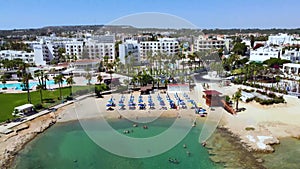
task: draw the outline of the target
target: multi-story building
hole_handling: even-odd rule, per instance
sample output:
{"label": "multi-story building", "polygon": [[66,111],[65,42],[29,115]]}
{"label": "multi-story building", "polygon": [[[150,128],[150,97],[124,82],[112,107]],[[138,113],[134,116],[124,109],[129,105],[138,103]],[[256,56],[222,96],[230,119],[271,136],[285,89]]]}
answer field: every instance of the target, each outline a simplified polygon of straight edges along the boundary
{"label": "multi-story building", "polygon": [[158,40],[156,41],[144,41],[140,42],[140,50],[141,60],[142,62],[146,62],[147,58],[148,53],[152,53],[152,55],[156,55],[162,53],[168,55],[175,55],[179,50],[179,42],[174,38],[158,38]]}
{"label": "multi-story building", "polygon": [[120,62],[124,64],[127,64],[131,62],[136,65],[140,64],[141,57],[140,56],[140,45],[137,40],[135,40],[127,39],[123,44],[119,44],[119,54]]}
{"label": "multi-story building", "polygon": [[282,33],[275,35],[271,35],[268,37],[268,41],[267,41],[269,45],[271,44],[276,45],[280,45],[278,46],[283,45],[289,44],[291,45],[298,42],[294,41],[294,37],[292,35],[284,34],[280,34]]}
{"label": "multi-story building", "polygon": [[43,58],[39,58],[32,52],[29,53],[24,51],[7,50],[3,50],[1,51],[0,52],[0,56],[1,60],[6,60],[4,59],[11,60],[20,59],[25,63],[34,64],[39,66],[40,65],[46,65],[46,62],[41,59]]}
{"label": "multi-story building", "polygon": [[261,62],[262,62],[271,58],[281,58],[282,49],[279,46],[278,48],[267,46],[265,47],[261,47],[254,50],[250,50],[250,61]]}
{"label": "multi-story building", "polygon": [[284,59],[289,60],[294,63],[296,63],[300,62],[300,51],[296,49],[291,49],[293,50],[285,50],[282,55],[281,58]]}
{"label": "multi-story building", "polygon": [[205,51],[213,49],[218,49],[223,48],[225,53],[228,53],[230,48],[230,43],[229,39],[225,39],[217,37],[210,37],[206,35],[200,35],[194,42],[194,51]]}
{"label": "multi-story building", "polygon": [[87,58],[94,59],[99,58],[97,59],[102,59],[105,57],[103,56],[108,56],[109,60],[109,61],[113,61],[115,58],[115,37],[112,35],[104,35],[106,36],[101,36],[93,37],[89,39],[85,43],[83,55],[83,58]]}
{"label": "multi-story building", "polygon": [[77,58],[77,59],[82,57],[83,45],[83,40],[79,41],[78,39],[72,38],[59,37],[51,36],[50,37],[46,36],[41,36],[43,37],[37,37],[37,41],[27,41],[24,43],[29,44],[29,46],[34,50],[34,54],[38,56],[40,59],[42,55],[43,60],[48,64],[54,59],[59,59],[59,52],[58,54],[59,48],[65,48],[65,55],[74,56],[78,57]]}
{"label": "multi-story building", "polygon": [[49,41],[46,42],[41,44],[35,45],[33,45],[34,55],[39,58],[42,58],[48,65],[53,59],[58,57],[58,48],[62,46],[61,45],[55,44]]}
{"label": "multi-story building", "polygon": [[75,40],[71,41],[65,42],[64,47],[65,45],[65,51],[66,53],[64,54],[71,56],[76,56],[78,60],[79,59],[83,58],[82,57],[83,51],[83,46],[84,42],[82,41],[78,41]]}

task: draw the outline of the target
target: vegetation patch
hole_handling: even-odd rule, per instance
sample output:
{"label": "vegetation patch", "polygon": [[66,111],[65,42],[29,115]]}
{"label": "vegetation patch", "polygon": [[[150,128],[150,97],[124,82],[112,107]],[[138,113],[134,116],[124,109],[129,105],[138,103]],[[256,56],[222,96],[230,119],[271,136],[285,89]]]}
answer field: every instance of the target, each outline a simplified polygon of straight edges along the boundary
{"label": "vegetation patch", "polygon": [[253,127],[246,127],[245,130],[248,131],[254,131],[256,129]]}

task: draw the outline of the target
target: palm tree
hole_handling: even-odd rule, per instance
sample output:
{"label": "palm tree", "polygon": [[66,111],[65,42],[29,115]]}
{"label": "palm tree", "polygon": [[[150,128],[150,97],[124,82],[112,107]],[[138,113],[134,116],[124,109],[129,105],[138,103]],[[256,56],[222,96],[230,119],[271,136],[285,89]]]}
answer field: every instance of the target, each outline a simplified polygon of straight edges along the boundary
{"label": "palm tree", "polygon": [[64,81],[64,76],[61,74],[60,74],[56,76],[55,75],[54,80],[55,84],[58,84],[59,86],[60,94],[60,98],[62,101],[62,93],[61,88]]}
{"label": "palm tree", "polygon": [[100,73],[97,77],[97,83],[98,81],[100,85],[103,79],[103,78]]}
{"label": "palm tree", "polygon": [[110,82],[111,80],[110,86],[110,90],[112,86],[111,87],[112,83],[112,74],[115,72],[113,70],[115,65],[113,64],[115,63],[108,63],[107,66],[107,73],[111,74],[110,75]]}
{"label": "palm tree", "polygon": [[47,88],[45,87],[46,85],[46,81],[44,71],[39,71],[35,73],[35,77],[37,77],[39,82],[39,85],[43,86],[43,89]]}
{"label": "palm tree", "polygon": [[4,75],[1,77],[2,83],[5,89],[6,79],[5,75]]}
{"label": "palm tree", "polygon": [[30,91],[29,86],[29,79],[33,78],[32,77],[30,73],[25,72],[24,74],[23,72],[22,83],[24,84],[25,88],[27,91],[27,98],[29,103],[31,103],[31,98],[30,93],[29,89]]}
{"label": "palm tree", "polygon": [[44,87],[44,86],[40,84],[38,85],[37,85],[36,89],[39,91],[40,95],[41,105],[43,102],[43,96],[42,91]]}
{"label": "palm tree", "polygon": [[17,73],[18,81],[22,81],[21,80],[20,78],[22,77],[22,74],[20,70],[18,70]]}
{"label": "palm tree", "polygon": [[237,92],[234,94],[232,98],[233,98],[234,101],[235,99],[236,105],[236,110],[238,110],[238,107],[239,101],[242,95],[241,93],[241,89],[239,88]]}
{"label": "palm tree", "polygon": [[45,91],[47,88],[46,84],[48,84],[45,82],[49,81],[49,75],[48,74],[44,74],[44,87]]}
{"label": "palm tree", "polygon": [[153,51],[147,51],[146,56],[146,57],[148,61],[149,69],[152,76],[153,74],[153,70],[154,58],[152,52]]}
{"label": "palm tree", "polygon": [[85,77],[88,82],[88,85],[92,84],[90,83],[92,78],[92,74],[88,72],[87,73]]}
{"label": "palm tree", "polygon": [[116,58],[114,62],[115,68],[117,73],[118,71],[119,73],[121,63],[119,58]]}
{"label": "palm tree", "polygon": [[73,79],[73,76],[71,76],[67,78],[66,81],[67,85],[69,85],[70,93],[71,96],[72,94],[72,85],[76,83],[75,82]]}

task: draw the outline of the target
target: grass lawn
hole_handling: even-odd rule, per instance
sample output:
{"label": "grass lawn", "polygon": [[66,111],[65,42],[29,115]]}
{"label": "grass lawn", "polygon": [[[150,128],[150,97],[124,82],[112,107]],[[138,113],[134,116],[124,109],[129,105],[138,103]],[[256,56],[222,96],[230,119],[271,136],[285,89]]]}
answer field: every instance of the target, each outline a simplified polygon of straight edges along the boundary
{"label": "grass lawn", "polygon": [[[14,109],[14,107],[22,105],[28,103],[27,98],[27,94],[26,92],[24,93],[14,93],[0,94],[0,122],[6,121],[8,119],[13,119],[12,113]],[[46,107],[56,104],[60,102],[59,98],[60,94],[59,89],[53,90],[55,91],[45,90],[43,92],[43,99],[52,99],[56,102],[51,104],[47,103],[44,103],[43,106]],[[30,92],[32,103],[34,105],[40,103],[40,95],[39,91],[32,91],[34,92]],[[91,88],[93,86],[73,86],[72,88],[72,92],[75,93],[79,90],[82,90]],[[65,97],[70,95],[70,88],[68,87],[64,87],[66,88],[62,88],[62,95],[65,99]]]}

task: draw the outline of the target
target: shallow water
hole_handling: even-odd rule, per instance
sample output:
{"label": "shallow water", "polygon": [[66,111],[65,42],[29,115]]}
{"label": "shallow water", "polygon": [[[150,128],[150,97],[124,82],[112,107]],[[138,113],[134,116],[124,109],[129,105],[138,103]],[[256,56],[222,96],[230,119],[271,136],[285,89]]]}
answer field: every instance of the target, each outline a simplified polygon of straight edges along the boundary
{"label": "shallow water", "polygon": [[[83,130],[79,122],[58,123],[43,133],[39,135],[24,148],[16,157],[13,167],[18,169],[51,168],[63,169],[68,168],[92,168],[117,169],[119,168],[142,169],[163,168],[161,169],[174,168],[195,169],[202,168],[206,169],[225,168],[251,168],[256,169],[268,168],[272,169],[295,168],[299,168],[300,146],[300,140],[289,138],[280,139],[281,145],[274,145],[275,153],[267,154],[254,154],[250,153],[243,148],[238,139],[234,137],[224,129],[217,129],[209,140],[206,148],[202,147],[198,140],[202,125],[204,121],[202,119],[197,121],[197,126],[191,129],[189,133],[180,143],[170,150],[162,154],[153,157],[136,159],[117,156],[106,151],[94,143]],[[116,130],[121,133],[125,130],[134,130],[126,136],[142,138],[154,136],[166,130],[175,120],[171,118],[163,118],[147,124],[150,129],[144,130],[141,124],[137,127],[132,126],[133,123],[124,119],[117,119],[109,121],[110,125]],[[179,160],[180,164],[173,164],[168,162],[169,157],[175,158]],[[264,159],[265,163],[257,163],[256,158]],[[187,156],[186,151],[191,152],[191,157]],[[183,148],[183,144],[187,144],[187,149]],[[99,122],[91,120],[91,124]]]}
{"label": "shallow water", "polygon": [[[218,168],[223,168],[222,165],[212,162],[209,157],[209,154],[206,148],[202,147],[198,140],[202,125],[202,123],[198,122],[196,127],[192,128],[188,135],[176,146],[170,150],[162,154],[153,157],[138,159],[121,157],[110,153],[106,151],[94,143],[86,134],[82,129],[79,122],[70,122],[57,124],[52,127],[40,135],[26,146],[18,155],[15,161],[14,168],[20,169],[47,168],[55,168],[59,169],[74,168],[98,168],[108,169],[112,168],[116,169],[119,168],[125,169],[130,168],[144,169],[163,168],[161,169],[174,168],[194,169],[207,168],[211,169]],[[164,118],[148,124],[149,130],[144,130],[140,126],[136,128],[132,127],[132,122],[125,120],[121,120],[111,121],[110,123],[115,129],[121,133],[125,130],[134,130],[134,132],[129,134],[132,137],[147,137],[159,134],[168,128],[173,123],[174,119]],[[168,161],[169,157],[175,158],[179,160],[180,164],[173,164]],[[187,156],[186,152],[187,150],[191,152],[191,156]],[[183,144],[187,144],[187,149],[183,148]],[[92,123],[98,121],[90,121]]]}
{"label": "shallow water", "polygon": [[258,155],[265,160],[264,165],[266,168],[279,169],[293,169],[300,168],[300,140],[293,138],[282,138],[284,139],[280,139],[280,144],[278,145],[274,145],[275,152],[270,154],[264,154]]}

